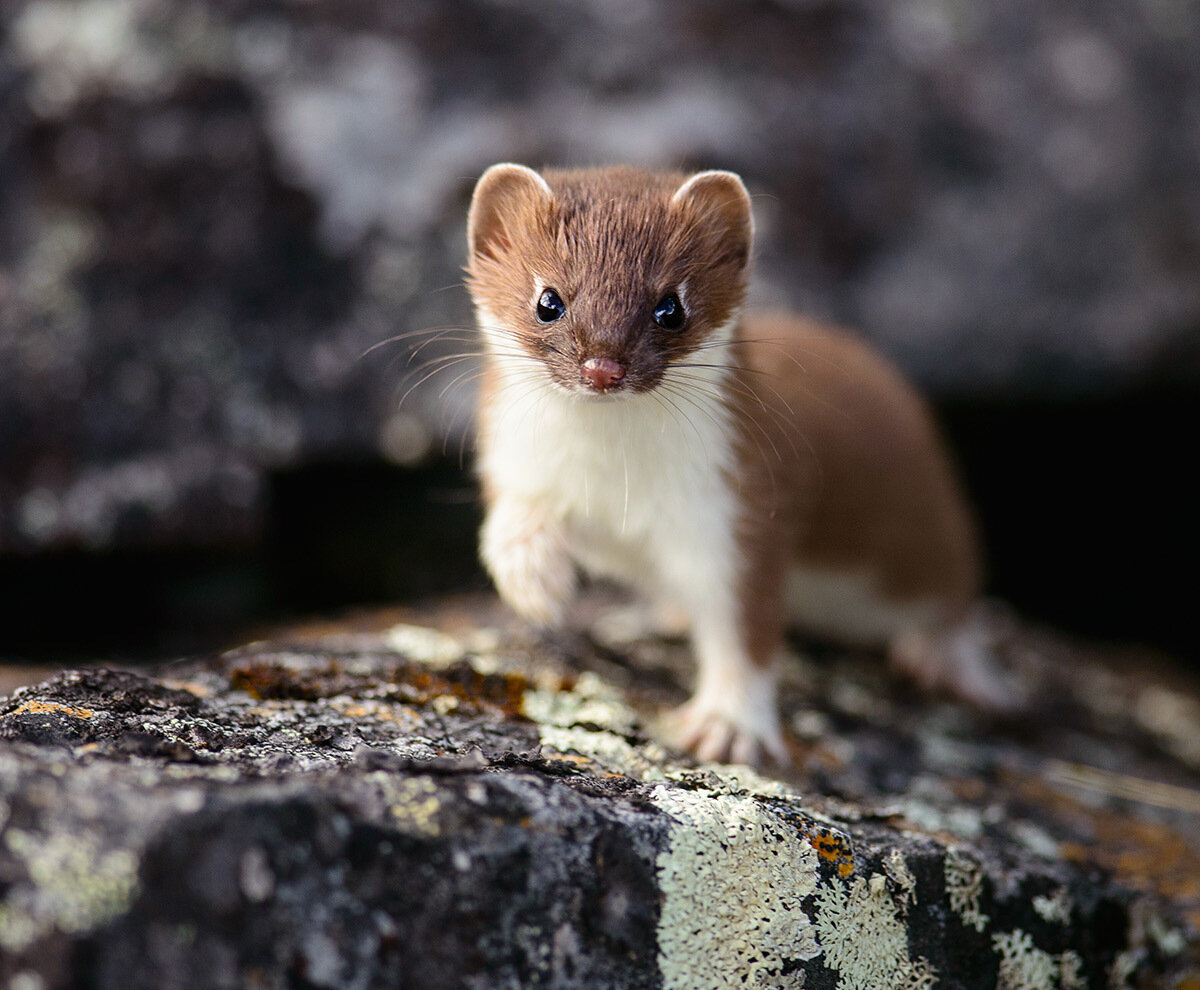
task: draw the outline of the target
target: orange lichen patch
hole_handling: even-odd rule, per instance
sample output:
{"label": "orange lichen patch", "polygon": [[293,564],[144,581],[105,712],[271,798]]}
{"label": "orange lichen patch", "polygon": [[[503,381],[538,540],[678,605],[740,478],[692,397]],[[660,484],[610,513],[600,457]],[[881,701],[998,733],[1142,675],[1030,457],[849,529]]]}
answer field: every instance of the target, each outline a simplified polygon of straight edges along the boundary
{"label": "orange lichen patch", "polygon": [[230,669],[229,676],[231,685],[258,700],[316,701],[340,696],[355,699],[393,701],[411,705],[446,704],[449,699],[474,711],[497,710],[506,717],[518,717],[528,682],[521,674],[482,673],[465,660],[437,669],[399,657],[377,662],[365,671],[362,667],[348,669],[348,664],[333,657],[323,664],[298,668],[267,658],[253,658]]}
{"label": "orange lichen patch", "polygon": [[950,778],[946,782],[951,791],[960,799],[974,803],[983,803],[988,795],[988,788],[984,782],[976,778]]}
{"label": "orange lichen patch", "polygon": [[203,684],[196,682],[171,679],[163,679],[162,682],[164,686],[173,690],[180,690],[201,698],[206,698],[211,697],[212,692],[211,688]]}
{"label": "orange lichen patch", "polygon": [[[573,763],[577,765],[588,767],[594,765],[594,761],[588,757],[573,753],[557,753],[553,755],[555,760]],[[619,774],[610,774],[606,776],[623,776]]]}
{"label": "orange lichen patch", "polygon": [[257,700],[294,700],[313,701],[349,692],[355,687],[361,687],[361,679],[346,677],[340,664],[335,661],[311,669],[297,670],[283,664],[266,661],[252,661],[233,668],[229,674],[232,687],[244,691]]}
{"label": "orange lichen patch", "polygon": [[802,832],[822,860],[833,865],[840,877],[847,878],[854,872],[854,859],[849,837],[839,832],[815,824],[807,828],[801,828]]}
{"label": "orange lichen patch", "polygon": [[370,710],[365,706],[360,704],[354,704],[343,709],[343,714],[352,718],[365,718],[379,713]]}
{"label": "orange lichen patch", "polygon": [[820,824],[804,815],[798,814],[788,807],[772,804],[773,813],[795,828],[802,838],[806,839],[816,852],[821,860],[832,865],[840,877],[847,878],[854,872],[855,866],[853,850],[850,837],[839,830]]}
{"label": "orange lichen patch", "polygon": [[507,717],[521,716],[523,700],[529,682],[524,676],[514,673],[482,673],[464,661],[436,671],[418,664],[403,663],[396,671],[393,680],[400,688],[400,698],[418,704],[429,704],[439,697],[452,697],[477,709],[483,707],[497,708]]}
{"label": "orange lichen patch", "polygon": [[64,714],[74,718],[83,719],[91,719],[95,713],[89,708],[70,706],[55,702],[37,701],[26,701],[7,715],[11,716],[26,713],[35,713],[40,714],[55,713]]}
{"label": "orange lichen patch", "polygon": [[421,725],[420,717],[411,709],[395,703],[379,701],[356,701],[346,705],[334,704],[344,716],[355,719],[372,719],[398,725],[408,730]]}
{"label": "orange lichen patch", "polygon": [[1140,821],[1117,815],[1097,816],[1095,841],[1086,844],[1074,842],[1063,843],[1061,847],[1064,857],[1076,861],[1101,865],[1116,875],[1119,880],[1137,889],[1155,892],[1168,898],[1200,902],[1200,857],[1177,832],[1161,824]]}

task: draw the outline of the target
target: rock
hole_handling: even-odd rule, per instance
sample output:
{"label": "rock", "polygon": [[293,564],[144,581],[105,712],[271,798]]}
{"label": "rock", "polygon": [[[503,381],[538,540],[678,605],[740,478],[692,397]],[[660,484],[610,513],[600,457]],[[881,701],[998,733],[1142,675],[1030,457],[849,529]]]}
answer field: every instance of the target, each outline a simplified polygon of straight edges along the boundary
{"label": "rock", "polygon": [[0,975],[9,988],[410,987],[1012,987],[1192,987],[1200,976],[1200,693],[1169,669],[1092,655],[1031,630],[1010,633],[1005,658],[1038,700],[1021,720],[997,726],[956,705],[919,698],[887,678],[875,658],[808,651],[789,665],[784,689],[795,769],[774,779],[737,766],[699,766],[667,750],[654,735],[654,712],[682,698],[683,646],[629,635],[628,623],[595,622],[589,635],[536,642],[510,628],[483,599],[460,599],[315,635],[296,632],[214,657],[175,663],[149,673],[102,669],[63,673],[0,702]]}
{"label": "rock", "polygon": [[0,436],[0,552],[53,548],[245,543],[262,532],[267,472],[337,458],[411,464],[444,439],[456,448],[469,420],[469,364],[432,362],[465,348],[470,315],[460,283],[466,203],[474,178],[497,159],[737,168],[755,193],[761,263],[755,296],[857,325],[939,396],[1063,397],[1172,383],[1192,389],[1200,376],[1200,148],[1194,140],[1200,79],[1200,18],[1191,4],[1097,1],[1070,13],[1033,1],[960,6],[917,0],[881,5],[850,0],[744,5],[672,0],[572,4],[391,2],[316,0],[286,11],[261,0],[222,5],[211,0],[15,0],[0,28]]}

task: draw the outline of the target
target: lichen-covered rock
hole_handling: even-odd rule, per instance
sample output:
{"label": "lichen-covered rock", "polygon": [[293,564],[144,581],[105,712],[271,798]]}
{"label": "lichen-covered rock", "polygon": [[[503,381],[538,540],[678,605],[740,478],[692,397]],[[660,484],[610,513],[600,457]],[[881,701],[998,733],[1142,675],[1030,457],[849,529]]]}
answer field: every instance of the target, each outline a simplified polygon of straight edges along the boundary
{"label": "lichen-covered rock", "polygon": [[[7,0],[0,12],[0,284],[0,549],[231,542],[259,531],[265,472],[338,455],[412,463],[439,437],[461,435],[469,402],[465,365],[426,363],[462,349],[469,311],[460,282],[466,204],[474,179],[495,160],[737,168],[755,194],[760,260],[756,297],[857,325],[938,394],[1065,396],[1142,384],[1197,382],[1200,309],[1200,154],[1195,93],[1200,91],[1200,18],[1193,3],[1096,0],[1067,10],[1035,0],[963,5],[926,0],[735,4],[674,0],[571,3],[409,0],[318,0],[285,6],[263,0]],[[450,327],[438,342],[402,335]],[[440,367],[398,407],[396,397]],[[405,362],[421,342],[414,377]]]}
{"label": "lichen-covered rock", "polygon": [[[379,627],[295,636],[145,673],[100,669],[64,673],[0,702],[0,978],[9,988],[410,987],[643,987],[968,988],[1191,987],[1200,976],[1200,820],[1195,723],[1175,721],[1197,695],[1143,669],[1129,671],[1028,633],[1010,643],[1010,658],[1044,700],[1021,726],[989,726],[957,706],[910,698],[866,656],[791,663],[786,692],[795,768],[776,780],[742,767],[698,766],[669,752],[653,733],[655,711],[683,696],[677,682],[687,651],[659,641],[616,636],[621,624],[597,622],[591,637],[535,643],[488,619],[481,601],[456,601]],[[1075,700],[1046,692],[1055,679]]]}

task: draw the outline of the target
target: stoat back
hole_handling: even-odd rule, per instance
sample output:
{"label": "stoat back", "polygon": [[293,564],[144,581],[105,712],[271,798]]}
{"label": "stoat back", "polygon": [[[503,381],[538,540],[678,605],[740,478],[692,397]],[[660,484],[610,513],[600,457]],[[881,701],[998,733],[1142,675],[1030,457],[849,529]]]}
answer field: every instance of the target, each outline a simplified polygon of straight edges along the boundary
{"label": "stoat back", "polygon": [[[750,312],[744,319],[744,371],[739,387],[742,463],[765,510],[792,518],[790,585],[793,617],[810,629],[853,641],[882,645],[912,615],[927,625],[952,619],[978,597],[983,578],[976,522],[929,406],[896,370],[853,334],[788,314]],[[849,622],[837,610],[852,594],[877,600],[876,617]],[[758,534],[760,539],[778,538],[771,530]]]}

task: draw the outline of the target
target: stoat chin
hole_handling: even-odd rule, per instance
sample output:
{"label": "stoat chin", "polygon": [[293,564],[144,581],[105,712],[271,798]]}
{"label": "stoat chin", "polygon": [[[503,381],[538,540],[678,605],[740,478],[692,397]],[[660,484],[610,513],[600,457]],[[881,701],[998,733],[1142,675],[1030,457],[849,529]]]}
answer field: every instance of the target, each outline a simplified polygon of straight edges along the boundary
{"label": "stoat chin", "polygon": [[[698,666],[697,691],[677,721],[681,743],[708,759],[788,758],[775,704],[776,668],[784,626],[794,619],[849,641],[884,647],[901,643],[906,668],[938,686],[954,686],[956,631],[979,589],[980,567],[973,522],[927,408],[897,373],[855,337],[790,315],[743,314],[752,248],[750,195],[733,172],[657,173],[622,167],[538,173],[514,163],[489,168],[476,187],[468,219],[468,281],[486,354],[478,411],[479,473],[487,506],[480,553],[503,599],[538,626],[565,622],[579,571],[623,582],[687,618]],[[970,682],[981,684],[977,662]]]}

